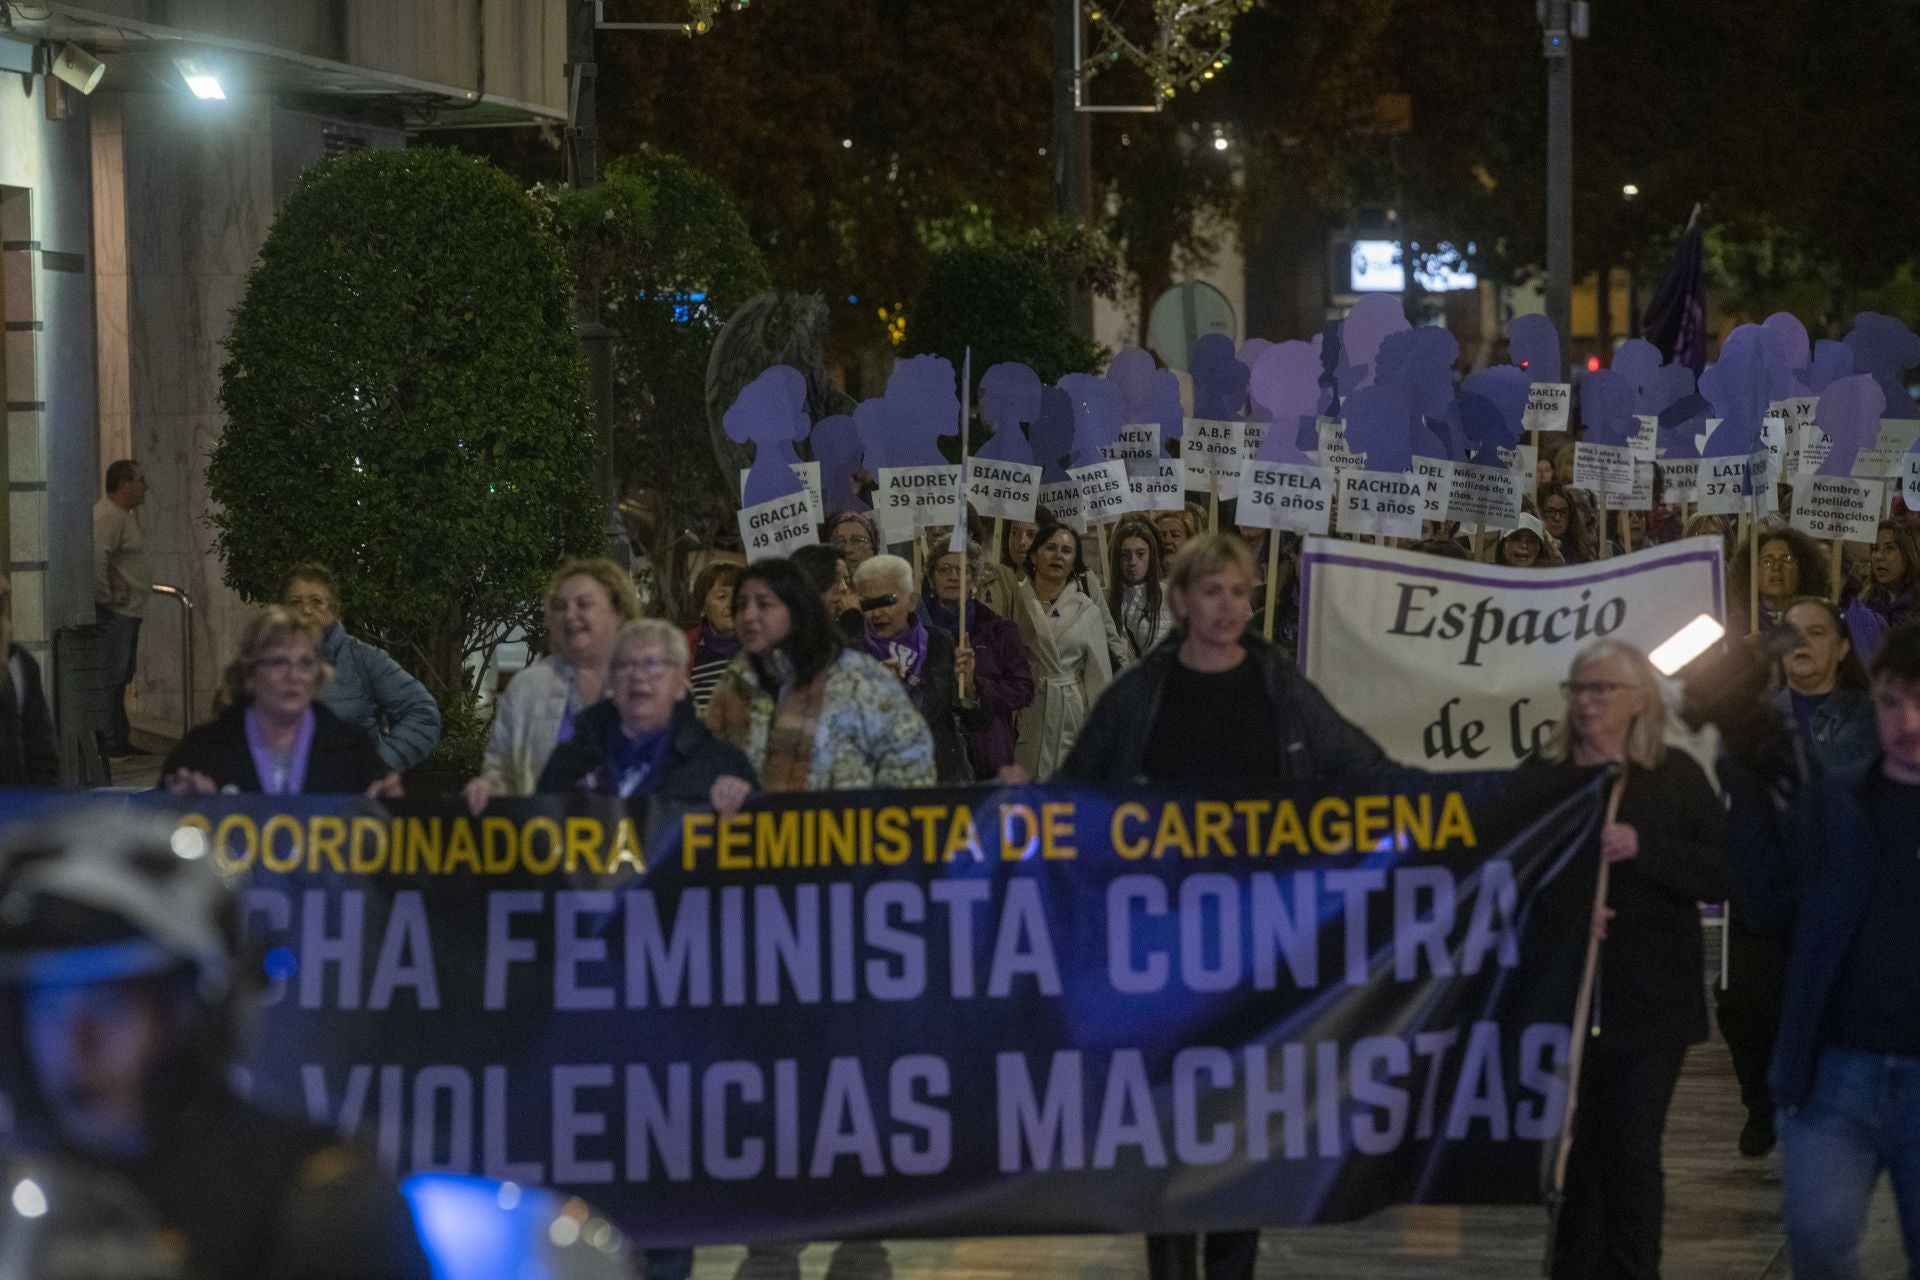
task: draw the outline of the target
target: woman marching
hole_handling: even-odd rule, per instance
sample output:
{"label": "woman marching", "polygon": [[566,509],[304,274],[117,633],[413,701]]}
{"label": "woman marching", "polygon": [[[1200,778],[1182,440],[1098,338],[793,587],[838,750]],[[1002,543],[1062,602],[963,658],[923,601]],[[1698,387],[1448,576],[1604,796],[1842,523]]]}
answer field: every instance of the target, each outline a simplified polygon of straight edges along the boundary
{"label": "woman marching", "polygon": [[[898,677],[928,725],[934,742],[937,779],[943,785],[961,785],[975,780],[964,736],[984,730],[993,718],[971,687],[974,649],[957,650],[955,636],[924,621],[919,614],[920,597],[915,588],[913,566],[903,558],[882,554],[863,563],[854,575],[865,618],[864,650]],[[969,692],[961,694],[962,676]]]}
{"label": "woman marching", "polygon": [[1033,703],[1019,714],[1016,764],[1030,776],[1042,780],[1057,770],[1070,752],[1089,711],[1114,676],[1108,642],[1105,610],[1085,588],[1079,537],[1066,525],[1048,524],[1040,529],[1027,555],[1027,579],[1016,594],[1015,617],[1027,649],[1035,687]]}
{"label": "woman marching", "polygon": [[[1307,782],[1361,777],[1389,767],[1384,754],[1365,733],[1343,719],[1282,653],[1250,626],[1254,567],[1245,543],[1230,535],[1206,535],[1187,542],[1168,573],[1167,594],[1177,623],[1169,639],[1120,676],[1100,699],[1059,777],[1085,782],[1257,779],[1279,782]],[[1253,1230],[1192,1235],[1150,1235],[1146,1249],[1151,1280],[1195,1277],[1196,1254],[1204,1255],[1207,1280],[1250,1280],[1257,1259],[1260,1235]]]}

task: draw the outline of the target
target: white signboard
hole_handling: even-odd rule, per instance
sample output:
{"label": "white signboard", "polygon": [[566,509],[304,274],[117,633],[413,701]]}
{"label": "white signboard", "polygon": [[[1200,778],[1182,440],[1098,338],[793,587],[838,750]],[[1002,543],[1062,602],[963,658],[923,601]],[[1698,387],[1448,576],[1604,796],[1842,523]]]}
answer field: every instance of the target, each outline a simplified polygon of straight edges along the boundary
{"label": "white signboard", "polygon": [[1523,444],[1512,447],[1500,447],[1498,453],[1507,466],[1521,475],[1521,492],[1531,495],[1537,491],[1538,481],[1538,450],[1532,444]]}
{"label": "white signboard", "polygon": [[1905,506],[1910,510],[1920,510],[1920,454],[1910,453],[1902,458],[1901,481],[1901,491]]}
{"label": "white signboard", "polygon": [[1843,539],[1852,541],[1873,542],[1885,499],[1885,481],[1875,479],[1812,475],[1802,478],[1795,490],[1791,519],[1792,525],[1821,540]]}
{"label": "white signboard", "polygon": [[1665,502],[1672,504],[1697,502],[1698,497],[1701,460],[1696,458],[1690,459],[1663,458],[1657,463],[1661,474],[1661,486]]}
{"label": "white signboard", "polygon": [[1132,492],[1132,509],[1151,511],[1176,511],[1184,508],[1188,481],[1187,467],[1184,459],[1172,458],[1155,459],[1152,471],[1130,474],[1129,485]]}
{"label": "white signboard", "polygon": [[[811,502],[817,523],[824,521],[825,509],[822,494],[820,462],[816,461],[789,464],[789,468],[802,482]],[[740,495],[744,499],[749,469],[742,469],[740,473]]]}
{"label": "white signboard", "polygon": [[1656,457],[1657,445],[1658,417],[1654,415],[1636,415],[1636,432],[1629,438],[1629,447],[1636,460],[1651,461]]}
{"label": "white signboard", "polygon": [[1322,465],[1338,471],[1358,470],[1364,467],[1365,455],[1351,451],[1347,446],[1344,420],[1323,417],[1316,420],[1319,447],[1315,452],[1316,458]]}
{"label": "white signboard", "polygon": [[1579,566],[1516,568],[1487,565],[1323,538],[1309,539],[1303,556],[1301,653],[1304,672],[1342,714],[1374,738],[1390,757],[1403,764],[1434,771],[1505,770],[1545,743],[1566,705],[1559,688],[1577,651],[1602,639],[1618,639],[1646,652],[1703,613],[1722,615],[1724,565],[1720,538],[1685,539],[1633,554]]}
{"label": "white signboard", "polygon": [[1629,496],[1633,488],[1634,472],[1634,456],[1631,448],[1594,444],[1582,441],[1575,444],[1574,486],[1595,493],[1608,501]]}
{"label": "white signboard", "polygon": [[1040,494],[1042,469],[1039,465],[1016,463],[970,456],[967,462],[967,491],[969,504],[984,518],[1033,522]]}
{"label": "white signboard", "polygon": [[1553,432],[1565,432],[1569,428],[1571,403],[1571,383],[1534,383],[1531,388],[1523,419],[1523,428],[1528,431]]}
{"label": "white signboard", "polygon": [[1244,462],[1242,475],[1238,482],[1240,498],[1236,513],[1236,522],[1247,526],[1325,534],[1329,530],[1336,489],[1334,473],[1322,467],[1274,463],[1249,458]]}
{"label": "white signboard", "polygon": [[877,473],[878,486],[874,501],[874,508],[885,541],[892,543],[910,540],[916,530],[934,525],[951,526],[958,503],[959,467],[948,465],[880,469]]}
{"label": "white signboard", "polygon": [[1855,457],[1852,474],[1857,477],[1877,478],[1891,476],[1902,466],[1902,458],[1920,438],[1920,421],[1912,420],[1884,419],[1881,423],[1875,448],[1861,450]]}
{"label": "white signboard", "polygon": [[1448,510],[1455,464],[1451,460],[1416,457],[1412,459],[1413,471],[1423,485],[1422,504],[1422,520],[1443,521],[1448,519]]}
{"label": "white signboard", "polygon": [[1786,468],[1783,474],[1792,477],[1815,468],[1818,462],[1808,466],[1804,456],[1805,447],[1811,438],[1825,439],[1812,422],[1819,397],[1807,396],[1772,401],[1767,411],[1768,418],[1780,418],[1785,423],[1786,445]]}
{"label": "white signboard", "polygon": [[1160,425],[1156,423],[1135,423],[1124,425],[1118,443],[1102,447],[1101,452],[1105,458],[1122,462],[1128,474],[1143,474],[1160,456]]}
{"label": "white signboard", "polygon": [[1223,500],[1236,497],[1243,462],[1247,452],[1247,423],[1236,420],[1187,419],[1182,440],[1182,457],[1187,464],[1188,481],[1196,491],[1213,493]]}
{"label": "white signboard", "polygon": [[1084,517],[1081,487],[1077,481],[1070,480],[1042,485],[1039,492],[1039,505],[1046,508],[1053,517],[1078,533],[1085,533],[1088,527]]}
{"label": "white signboard", "polygon": [[1134,508],[1127,472],[1120,461],[1109,460],[1088,466],[1068,469],[1068,474],[1080,487],[1082,518],[1090,525],[1110,523]]}
{"label": "white signboard", "polygon": [[785,557],[797,549],[818,543],[818,521],[809,494],[800,492],[742,509],[738,515],[739,533],[749,562],[772,557]]}
{"label": "white signboard", "polygon": [[1425,493],[1424,483],[1412,473],[1391,473],[1343,470],[1340,474],[1340,503],[1337,516],[1338,530],[1346,534],[1362,533],[1388,537],[1417,538],[1421,535]]}
{"label": "white signboard", "polygon": [[1466,525],[1481,525],[1491,529],[1505,530],[1517,528],[1522,510],[1522,473],[1516,469],[1455,463],[1448,506],[1448,518]]}
{"label": "white signboard", "polygon": [[1762,449],[1747,457],[1714,457],[1701,460],[1698,487],[1698,511],[1702,514],[1736,515],[1755,511],[1762,499],[1742,491],[1748,487],[1748,474],[1761,475],[1766,467],[1766,451]]}
{"label": "white signboard", "polygon": [[1610,503],[1618,510],[1631,511],[1650,511],[1654,504],[1655,466],[1654,462],[1636,460],[1633,464],[1633,482],[1628,492]]}

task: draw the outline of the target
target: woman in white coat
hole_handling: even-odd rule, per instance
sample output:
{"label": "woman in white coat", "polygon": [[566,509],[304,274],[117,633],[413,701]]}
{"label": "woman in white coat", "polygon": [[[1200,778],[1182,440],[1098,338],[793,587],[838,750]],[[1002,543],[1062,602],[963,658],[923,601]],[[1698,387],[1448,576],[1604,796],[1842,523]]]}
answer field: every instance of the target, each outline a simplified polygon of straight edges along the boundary
{"label": "woman in white coat", "polygon": [[1108,644],[1108,617],[1097,596],[1088,589],[1077,534],[1062,524],[1043,525],[1027,554],[1027,578],[1016,591],[1014,615],[1027,649],[1035,687],[1033,702],[1019,714],[1015,761],[1032,778],[1048,777],[1065,761],[1091,709],[1114,674]]}

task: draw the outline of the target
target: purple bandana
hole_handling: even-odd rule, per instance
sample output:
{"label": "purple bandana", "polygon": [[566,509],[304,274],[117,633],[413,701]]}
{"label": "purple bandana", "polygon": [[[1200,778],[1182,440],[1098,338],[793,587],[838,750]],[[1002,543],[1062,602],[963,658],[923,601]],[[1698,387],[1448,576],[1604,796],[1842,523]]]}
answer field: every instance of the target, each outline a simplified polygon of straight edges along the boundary
{"label": "purple bandana", "polygon": [[256,710],[250,707],[244,712],[244,727],[250,751],[261,785],[261,793],[273,795],[299,794],[303,792],[316,718],[311,707],[303,713],[290,752],[284,757],[277,756],[267,744],[264,727]]}
{"label": "purple bandana", "polygon": [[923,680],[929,637],[925,626],[917,616],[912,616],[903,631],[889,637],[877,636],[869,626],[865,633],[865,648],[869,654],[882,663],[904,659],[904,684],[911,691],[917,692]]}

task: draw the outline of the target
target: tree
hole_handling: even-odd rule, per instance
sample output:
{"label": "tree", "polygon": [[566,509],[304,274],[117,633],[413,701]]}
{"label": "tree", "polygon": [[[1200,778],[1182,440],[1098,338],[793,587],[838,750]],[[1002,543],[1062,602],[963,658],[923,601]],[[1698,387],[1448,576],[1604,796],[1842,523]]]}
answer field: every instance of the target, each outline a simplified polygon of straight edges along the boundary
{"label": "tree", "polygon": [[435,148],[341,156],[306,173],[272,227],[235,316],[222,373],[221,404],[229,423],[207,466],[217,540],[229,585],[250,600],[270,599],[287,567],[302,560],[324,561],[339,574],[343,613],[425,682],[454,720],[469,709],[479,674],[468,662],[489,652],[516,626],[539,636],[544,583],[558,559],[596,549],[600,535],[592,472],[594,441],[584,394],[584,366],[571,331],[569,286],[558,247],[525,194],[504,174],[483,162]]}
{"label": "tree", "polygon": [[1113,255],[1103,238],[1080,235],[1075,228],[1059,225],[1044,231],[1011,237],[986,226],[949,230],[934,254],[926,287],[908,313],[907,339],[912,351],[946,356],[958,371],[970,347],[976,379],[995,363],[1013,361],[1029,364],[1047,384],[1068,373],[1095,371],[1105,361],[1106,351],[1073,331],[1068,312],[1068,290],[1079,283],[1110,292],[1114,275]]}

